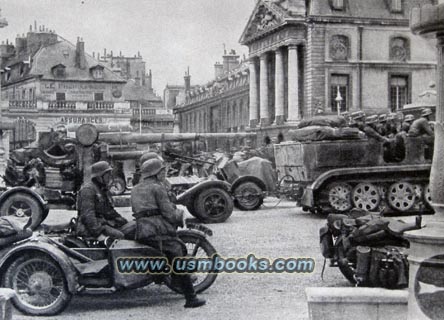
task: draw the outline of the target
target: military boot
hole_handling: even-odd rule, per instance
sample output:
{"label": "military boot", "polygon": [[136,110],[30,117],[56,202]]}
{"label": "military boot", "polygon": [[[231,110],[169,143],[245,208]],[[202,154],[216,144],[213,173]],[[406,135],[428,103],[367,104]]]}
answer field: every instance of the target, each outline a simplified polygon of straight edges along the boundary
{"label": "military boot", "polygon": [[180,282],[182,289],[183,292],[185,296],[186,302],[184,306],[186,308],[196,308],[202,306],[206,304],[206,301],[203,299],[199,299],[196,294],[194,288],[190,275],[180,275],[182,276],[177,276],[177,277]]}

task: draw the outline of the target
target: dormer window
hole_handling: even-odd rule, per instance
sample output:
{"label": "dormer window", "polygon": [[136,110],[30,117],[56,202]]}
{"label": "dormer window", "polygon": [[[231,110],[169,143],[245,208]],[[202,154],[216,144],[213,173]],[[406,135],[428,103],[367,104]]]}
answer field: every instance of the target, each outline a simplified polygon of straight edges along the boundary
{"label": "dormer window", "polygon": [[63,64],[59,64],[55,66],[52,69],[53,76],[56,78],[64,78],[66,75],[66,68]]}
{"label": "dormer window", "polygon": [[403,0],[389,0],[390,2],[390,11],[393,13],[401,13],[403,12],[402,1]]}
{"label": "dormer window", "polygon": [[345,0],[330,0],[331,6],[333,10],[342,11],[346,10],[345,9]]}
{"label": "dormer window", "polygon": [[100,65],[97,65],[91,68],[90,69],[91,74],[94,79],[103,79],[104,74],[103,76],[104,67]]}

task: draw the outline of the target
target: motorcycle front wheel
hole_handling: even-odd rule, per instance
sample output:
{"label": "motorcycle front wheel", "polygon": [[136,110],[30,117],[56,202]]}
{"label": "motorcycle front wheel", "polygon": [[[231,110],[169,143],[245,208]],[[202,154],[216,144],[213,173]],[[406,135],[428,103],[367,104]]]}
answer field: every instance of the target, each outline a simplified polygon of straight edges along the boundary
{"label": "motorcycle front wheel", "polygon": [[[202,258],[210,258],[217,253],[216,250],[207,239],[201,236],[195,235],[191,233],[181,234],[179,231],[178,237],[185,243],[187,250],[187,257]],[[207,289],[213,284],[217,277],[217,273],[212,273],[208,272],[204,273],[203,272],[190,274],[196,294],[203,292]],[[174,291],[178,293],[183,293],[181,288],[176,284],[172,280],[171,276],[169,274],[165,279],[165,283],[167,287]]]}

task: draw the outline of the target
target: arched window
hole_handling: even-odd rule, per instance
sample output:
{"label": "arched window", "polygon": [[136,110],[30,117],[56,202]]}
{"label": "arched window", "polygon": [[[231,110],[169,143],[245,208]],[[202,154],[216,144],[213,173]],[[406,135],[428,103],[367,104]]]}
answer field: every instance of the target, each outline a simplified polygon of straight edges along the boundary
{"label": "arched window", "polygon": [[402,62],[406,61],[410,59],[410,47],[408,38],[397,36],[396,37],[392,37],[390,40],[390,59],[394,61],[398,61]]}
{"label": "arched window", "polygon": [[350,54],[350,44],[349,39],[347,36],[343,35],[333,35],[330,40],[330,58],[333,60],[346,60],[349,58]]}

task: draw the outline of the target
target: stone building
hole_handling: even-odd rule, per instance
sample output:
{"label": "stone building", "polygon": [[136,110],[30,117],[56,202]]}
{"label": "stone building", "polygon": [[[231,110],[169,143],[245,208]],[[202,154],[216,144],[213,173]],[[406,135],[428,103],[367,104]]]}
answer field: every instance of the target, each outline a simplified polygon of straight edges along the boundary
{"label": "stone building", "polygon": [[[426,40],[412,34],[409,28],[409,14],[412,7],[427,3],[434,3],[434,0],[318,0],[314,1],[298,0],[258,0],[240,39],[240,43],[249,47],[248,69],[244,69],[248,94],[246,99],[248,120],[244,120],[245,114],[244,106],[235,112],[234,119],[242,119],[243,126],[258,132],[259,141],[274,137],[285,138],[287,130],[294,127],[301,119],[321,114],[336,114],[340,112],[362,110],[368,113],[384,113],[398,110],[427,88],[428,83],[435,78],[436,60],[433,40]],[[224,117],[212,112],[213,100],[222,100],[219,94],[211,99],[201,98],[199,109],[191,98],[177,112],[182,118],[181,124],[184,131],[190,131],[201,127],[198,113],[205,110],[206,130],[216,129],[207,123],[229,120],[227,108]],[[222,130],[240,128],[232,119],[224,123]]]}
{"label": "stone building", "polygon": [[26,35],[17,36],[15,43],[3,42],[0,46],[1,67],[3,71],[1,80],[2,86],[2,117],[11,119],[24,118],[34,121],[37,131],[47,130],[60,123],[67,124],[77,124],[88,123],[129,125],[131,116],[130,103],[125,101],[123,94],[123,89],[127,81],[116,74],[109,68],[86,53],[84,41],[78,38],[75,45],[58,36],[55,32],[34,24]]}
{"label": "stone building", "polygon": [[115,73],[124,78],[127,82],[123,90],[124,100],[130,102],[131,114],[131,124],[136,131],[141,132],[171,132],[173,128],[173,118],[172,111],[164,108],[161,97],[155,94],[152,85],[153,78],[151,70],[147,73],[146,70],[146,63],[140,53],[131,57],[123,56],[121,52],[116,57],[111,50],[108,54],[105,48],[103,54],[93,52],[93,57],[97,57],[99,61],[105,64]]}
{"label": "stone building", "polygon": [[224,52],[222,64],[217,62],[214,66],[215,73],[214,80],[204,85],[191,87],[189,83],[189,75],[185,77],[185,88],[186,94],[184,103],[175,108],[176,118],[180,124],[180,132],[231,132],[244,131],[248,124],[248,66],[244,61],[240,62],[239,57],[233,49],[228,53]]}

